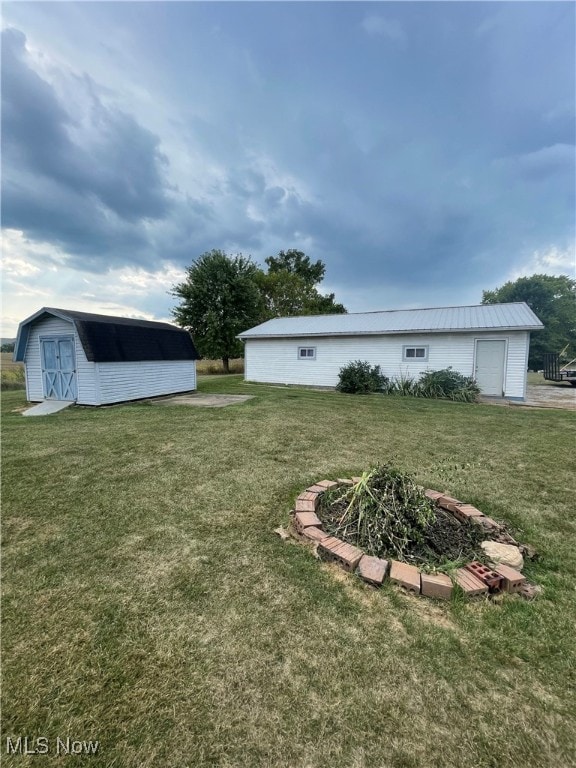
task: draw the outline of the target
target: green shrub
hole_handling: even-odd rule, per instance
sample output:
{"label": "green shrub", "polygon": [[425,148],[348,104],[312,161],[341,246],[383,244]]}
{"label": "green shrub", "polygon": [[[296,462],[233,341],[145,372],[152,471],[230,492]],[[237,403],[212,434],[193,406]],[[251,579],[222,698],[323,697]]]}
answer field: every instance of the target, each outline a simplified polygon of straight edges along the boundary
{"label": "green shrub", "polygon": [[381,371],[380,366],[372,366],[366,361],[355,361],[341,368],[339,374],[339,382],[336,388],[343,393],[362,394],[377,392],[417,397],[446,399],[462,402],[477,402],[480,390],[473,378],[462,375],[450,367],[435,371],[425,371],[418,380],[405,374],[390,380]]}
{"label": "green shrub", "polygon": [[386,380],[386,385],[382,388],[385,393],[416,397],[448,399],[461,402],[476,402],[480,393],[480,390],[473,378],[465,376],[449,368],[436,371],[425,371],[418,380],[406,375],[390,380]]}
{"label": "green shrub", "polygon": [[464,402],[473,402],[477,400],[480,393],[480,390],[473,378],[465,376],[449,368],[436,371],[426,371],[420,378],[418,382],[419,396],[433,398],[441,398]]}
{"label": "green shrub", "polygon": [[336,389],[344,393],[359,394],[366,394],[385,390],[389,382],[387,378],[382,373],[378,365],[372,367],[368,361],[356,361],[348,364],[339,370],[339,382]]}

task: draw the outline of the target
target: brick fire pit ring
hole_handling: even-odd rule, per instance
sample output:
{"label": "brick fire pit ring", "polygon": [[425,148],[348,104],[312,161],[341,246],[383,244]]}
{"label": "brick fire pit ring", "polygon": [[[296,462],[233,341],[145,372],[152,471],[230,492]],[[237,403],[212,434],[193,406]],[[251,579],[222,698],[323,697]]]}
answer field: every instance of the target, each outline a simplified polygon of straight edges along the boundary
{"label": "brick fire pit ring", "polygon": [[[321,559],[333,562],[348,572],[355,573],[365,582],[379,588],[387,578],[408,593],[439,599],[451,599],[455,585],[468,597],[483,596],[488,597],[502,592],[515,593],[527,598],[534,597],[538,588],[528,583],[522,573],[505,565],[492,563],[488,566],[475,560],[456,570],[452,574],[438,573],[430,574],[419,570],[416,566],[395,560],[388,560],[368,555],[358,547],[328,534],[316,512],[320,496],[329,489],[354,485],[359,481],[358,477],[321,480],[311,485],[297,496],[292,514],[292,533],[298,540],[313,542]],[[479,525],[490,533],[496,535],[496,541],[528,549],[526,545],[518,544],[499,524],[472,505],[438,491],[427,489],[423,492],[437,506],[449,512],[463,525]]]}

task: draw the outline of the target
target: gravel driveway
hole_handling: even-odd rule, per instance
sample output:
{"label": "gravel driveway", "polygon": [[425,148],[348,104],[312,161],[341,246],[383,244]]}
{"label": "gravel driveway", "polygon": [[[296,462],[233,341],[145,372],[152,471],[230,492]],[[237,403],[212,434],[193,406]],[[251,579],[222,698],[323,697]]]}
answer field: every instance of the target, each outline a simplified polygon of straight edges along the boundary
{"label": "gravel driveway", "polygon": [[503,398],[488,397],[480,396],[480,402],[484,404],[504,406],[551,408],[576,411],[576,389],[568,385],[552,384],[548,385],[527,385],[526,400],[522,402],[510,400]]}
{"label": "gravel driveway", "polygon": [[523,405],[537,407],[548,407],[572,410],[576,410],[576,388],[569,385],[560,385],[552,384],[550,385],[528,385],[526,401]]}

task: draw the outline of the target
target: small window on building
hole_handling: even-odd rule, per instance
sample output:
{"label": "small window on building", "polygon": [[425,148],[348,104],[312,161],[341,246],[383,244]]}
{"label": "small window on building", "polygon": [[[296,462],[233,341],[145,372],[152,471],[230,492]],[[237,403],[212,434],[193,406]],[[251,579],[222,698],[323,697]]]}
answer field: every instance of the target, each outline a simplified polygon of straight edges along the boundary
{"label": "small window on building", "polygon": [[403,346],[403,361],[428,361],[428,346]]}
{"label": "small window on building", "polygon": [[298,347],[298,359],[316,359],[316,347]]}

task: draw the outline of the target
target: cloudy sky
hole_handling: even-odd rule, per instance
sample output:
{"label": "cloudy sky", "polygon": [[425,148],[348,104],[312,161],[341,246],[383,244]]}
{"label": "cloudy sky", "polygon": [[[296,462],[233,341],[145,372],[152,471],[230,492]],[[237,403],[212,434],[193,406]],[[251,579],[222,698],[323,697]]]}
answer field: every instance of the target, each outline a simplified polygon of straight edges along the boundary
{"label": "cloudy sky", "polygon": [[2,134],[3,336],[13,335],[20,320],[44,305],[167,320],[174,302],[168,291],[192,260],[213,247],[251,255],[258,262],[282,249],[299,248],[328,266],[324,287],[353,311],[480,302],[482,290],[532,272],[575,274],[575,4],[548,2],[296,2],[2,3]]}

